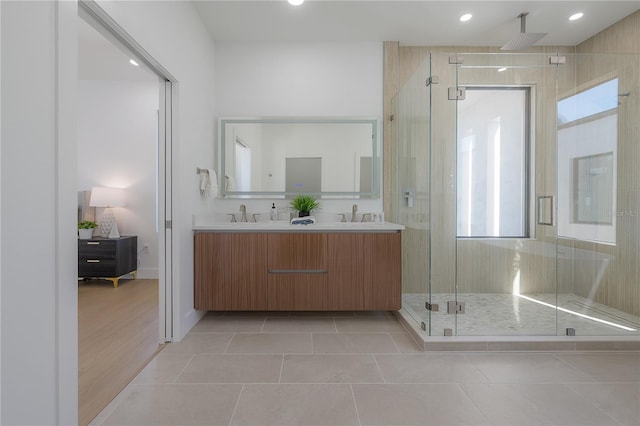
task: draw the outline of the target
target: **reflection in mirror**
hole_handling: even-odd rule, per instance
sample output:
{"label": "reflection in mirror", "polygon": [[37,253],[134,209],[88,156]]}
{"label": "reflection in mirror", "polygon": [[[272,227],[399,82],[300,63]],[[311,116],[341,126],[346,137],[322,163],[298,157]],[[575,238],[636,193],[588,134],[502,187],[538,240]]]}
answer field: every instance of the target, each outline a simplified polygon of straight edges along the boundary
{"label": "reflection in mirror", "polygon": [[242,118],[220,119],[220,153],[220,194],[224,197],[249,198],[291,198],[300,192],[324,198],[373,198],[378,196],[377,119],[268,118],[264,119]]}

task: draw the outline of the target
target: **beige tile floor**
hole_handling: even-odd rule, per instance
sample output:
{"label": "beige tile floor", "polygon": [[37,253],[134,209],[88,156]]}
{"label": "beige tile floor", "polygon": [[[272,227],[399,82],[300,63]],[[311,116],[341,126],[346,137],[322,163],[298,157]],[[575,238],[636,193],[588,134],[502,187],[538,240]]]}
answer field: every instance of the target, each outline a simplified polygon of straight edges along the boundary
{"label": "beige tile floor", "polygon": [[92,423],[96,425],[501,425],[640,425],[640,352],[439,352],[421,353],[401,326],[389,313],[359,314],[355,313],[207,314],[180,343],[169,344]]}

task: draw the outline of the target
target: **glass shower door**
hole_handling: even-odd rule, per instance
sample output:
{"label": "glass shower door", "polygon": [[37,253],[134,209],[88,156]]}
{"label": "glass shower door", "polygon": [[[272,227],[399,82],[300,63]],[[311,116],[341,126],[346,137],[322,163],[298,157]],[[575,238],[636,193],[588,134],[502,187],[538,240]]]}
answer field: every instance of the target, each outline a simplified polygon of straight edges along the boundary
{"label": "glass shower door", "polygon": [[456,207],[450,212],[455,221],[455,299],[447,302],[446,311],[456,317],[456,335],[555,335],[557,309],[556,248],[557,244],[554,205],[556,185],[555,163],[556,93],[557,65],[550,65],[549,55],[533,54],[466,54],[447,59],[456,74],[456,85],[447,89],[447,101],[455,105],[455,150],[450,161],[454,164],[456,183],[452,195]]}
{"label": "glass shower door", "polygon": [[557,139],[558,208],[558,273],[559,277],[558,312],[558,334],[611,336],[637,336],[640,332],[640,268],[639,264],[640,226],[640,173],[637,165],[640,161],[638,116],[640,109],[640,100],[634,94],[640,80],[640,54],[575,54],[567,56],[567,66],[559,68],[559,80],[557,106],[558,116]]}

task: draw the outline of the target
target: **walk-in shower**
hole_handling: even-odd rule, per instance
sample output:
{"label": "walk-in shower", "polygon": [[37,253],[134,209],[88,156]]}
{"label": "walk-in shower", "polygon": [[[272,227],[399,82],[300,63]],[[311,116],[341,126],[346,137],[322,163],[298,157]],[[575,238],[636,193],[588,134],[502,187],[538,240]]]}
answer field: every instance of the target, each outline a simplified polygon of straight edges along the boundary
{"label": "walk-in shower", "polygon": [[584,336],[640,335],[640,167],[640,95],[640,55],[553,53],[433,53],[406,79],[392,102],[395,178],[394,220],[404,225],[403,242],[403,311],[429,335],[490,336],[510,335],[539,336],[575,335]]}

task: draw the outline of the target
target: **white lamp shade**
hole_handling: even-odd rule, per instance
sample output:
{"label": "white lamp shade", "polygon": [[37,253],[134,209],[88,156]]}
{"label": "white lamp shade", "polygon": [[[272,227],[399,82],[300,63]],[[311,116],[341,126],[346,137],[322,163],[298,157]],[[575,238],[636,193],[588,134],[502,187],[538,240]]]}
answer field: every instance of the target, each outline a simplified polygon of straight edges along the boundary
{"label": "white lamp shade", "polygon": [[122,188],[100,187],[92,187],[89,205],[92,207],[125,207],[125,192]]}

